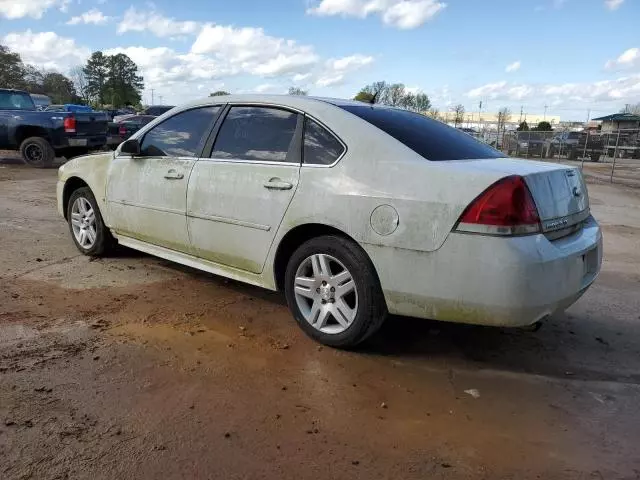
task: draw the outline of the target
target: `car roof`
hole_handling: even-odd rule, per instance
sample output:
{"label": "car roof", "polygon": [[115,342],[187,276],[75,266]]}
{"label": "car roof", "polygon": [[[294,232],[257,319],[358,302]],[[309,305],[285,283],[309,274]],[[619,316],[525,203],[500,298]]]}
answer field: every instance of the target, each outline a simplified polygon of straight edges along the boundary
{"label": "car roof", "polygon": [[5,92],[22,93],[27,94],[29,93],[23,90],[14,89],[0,88],[0,92]]}
{"label": "car roof", "polygon": [[230,95],[223,95],[212,97],[206,97],[188,103],[184,105],[180,105],[180,109],[206,104],[217,103],[249,102],[264,103],[271,103],[294,108],[302,108],[306,105],[321,103],[328,103],[337,106],[357,105],[361,106],[370,104],[351,100],[297,95],[292,95],[284,94],[280,95],[270,94],[234,94]]}

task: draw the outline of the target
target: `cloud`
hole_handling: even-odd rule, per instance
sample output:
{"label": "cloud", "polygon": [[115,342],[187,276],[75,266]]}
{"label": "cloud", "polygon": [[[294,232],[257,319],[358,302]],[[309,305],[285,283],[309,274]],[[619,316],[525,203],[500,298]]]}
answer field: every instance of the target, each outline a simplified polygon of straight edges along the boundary
{"label": "cloud", "polygon": [[605,7],[612,11],[617,10],[624,2],[624,0],[605,0]]}
{"label": "cloud", "polygon": [[210,25],[205,25],[192,46],[191,52],[195,54],[210,55],[233,70],[266,77],[288,74],[305,74],[319,61],[319,57],[311,46],[301,45],[294,41],[267,35],[262,28],[247,27],[237,28],[232,26]]}
{"label": "cloud", "polygon": [[372,14],[376,14],[380,16],[384,24],[401,29],[415,29],[433,18],[439,13],[446,8],[447,4],[436,0],[322,0],[315,6],[307,9],[308,14],[320,16],[332,16],[337,15],[364,18]]}
{"label": "cloud", "polygon": [[145,11],[139,11],[134,7],[130,7],[125,13],[123,18],[117,28],[117,33],[120,35],[127,32],[143,32],[148,31],[159,37],[175,37],[187,35],[192,35],[198,32],[201,26],[200,22],[192,21],[178,21],[172,18],[166,17],[154,10],[149,12]]}
{"label": "cloud", "polygon": [[625,51],[616,59],[607,61],[604,67],[608,69],[623,68],[632,68],[640,65],[640,48],[634,47],[636,48],[631,48]]}
{"label": "cloud", "polygon": [[43,13],[51,8],[57,8],[62,11],[66,11],[67,7],[71,0],[0,0],[0,16],[4,16],[8,19],[17,19],[27,17],[38,19],[42,18]]}
{"label": "cloud", "polygon": [[34,64],[49,70],[67,71],[72,67],[79,64],[84,64],[90,54],[90,49],[77,45],[74,39],[62,37],[53,32],[45,32],[35,33],[30,30],[8,34],[0,41],[11,50],[19,53],[25,63]]}
{"label": "cloud", "polygon": [[318,75],[315,82],[316,86],[325,87],[338,85],[343,83],[347,74],[353,72],[373,63],[374,59],[372,56],[367,56],[359,54],[334,59],[330,59],[326,61],[322,70]]}
{"label": "cloud", "polygon": [[520,61],[516,61],[510,64],[505,68],[505,72],[509,73],[514,72],[520,69],[521,65],[521,63]]}
{"label": "cloud", "polygon": [[254,92],[259,93],[272,92],[277,91],[281,91],[283,87],[275,84],[266,83],[268,84],[261,84],[257,86],[253,89]]}
{"label": "cloud", "polygon": [[540,84],[511,84],[505,81],[487,84],[470,90],[466,93],[466,97],[507,101],[540,100],[554,104],[566,104],[574,107],[580,104],[589,104],[595,102],[620,102],[625,100],[632,101],[640,96],[640,73],[615,79],[584,83]]}
{"label": "cloud", "polygon": [[77,16],[72,17],[66,24],[68,25],[89,24],[102,25],[107,23],[111,18],[111,17],[106,16],[100,11],[94,8]]}

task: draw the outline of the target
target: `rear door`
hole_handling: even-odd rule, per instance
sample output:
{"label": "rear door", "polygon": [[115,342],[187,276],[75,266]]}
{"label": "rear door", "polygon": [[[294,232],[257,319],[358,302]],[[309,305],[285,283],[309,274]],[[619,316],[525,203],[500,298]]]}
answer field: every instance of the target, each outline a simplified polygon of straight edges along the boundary
{"label": "rear door", "polygon": [[140,156],[117,155],[111,163],[107,186],[107,201],[110,212],[111,227],[119,234],[182,252],[189,252],[190,246],[186,223],[186,198],[189,175],[204,145],[205,140],[222,107],[216,106],[196,108],[181,112],[156,125],[140,138],[141,152]]}
{"label": "rear door", "polygon": [[232,105],[218,130],[209,158],[202,158],[196,163],[190,179],[187,200],[187,219],[194,253],[199,257],[221,264],[256,273],[261,272],[273,239],[297,187],[301,160],[301,145],[302,115],[283,108],[254,105]]}

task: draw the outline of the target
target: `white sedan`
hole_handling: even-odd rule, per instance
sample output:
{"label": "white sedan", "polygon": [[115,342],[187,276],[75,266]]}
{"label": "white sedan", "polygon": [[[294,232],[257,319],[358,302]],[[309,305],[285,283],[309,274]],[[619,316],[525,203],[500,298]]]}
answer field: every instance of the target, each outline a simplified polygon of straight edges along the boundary
{"label": "white sedan", "polygon": [[596,279],[602,261],[602,238],[599,226],[590,213],[588,195],[580,170],[566,166],[505,158],[501,153],[455,129],[416,113],[359,102],[291,96],[218,96],[175,108],[142,128],[113,152],[75,158],[60,168],[57,194],[59,211],[68,222],[77,249],[88,255],[104,255],[115,242],[162,258],[269,289],[283,290],[293,315],[306,334],[327,345],[345,347],[356,345],[376,331],[389,313],[448,321],[500,326],[528,326],[574,303]]}

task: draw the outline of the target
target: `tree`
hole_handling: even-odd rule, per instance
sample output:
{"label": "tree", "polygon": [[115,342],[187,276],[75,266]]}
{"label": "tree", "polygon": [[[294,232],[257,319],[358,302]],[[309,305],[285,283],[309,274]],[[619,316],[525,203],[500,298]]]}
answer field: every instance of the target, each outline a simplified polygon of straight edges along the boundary
{"label": "tree", "polygon": [[4,88],[10,88],[19,89],[24,88],[24,65],[19,54],[11,51],[6,47],[0,44],[0,85]]}
{"label": "tree", "polygon": [[44,75],[42,84],[44,93],[51,98],[53,104],[61,104],[77,102],[78,98],[75,88],[71,80],[62,74],[54,72],[51,72]]}
{"label": "tree", "polygon": [[628,113],[636,115],[640,115],[640,103],[635,103],[637,104],[628,104],[622,109],[621,109],[620,113]]}
{"label": "tree", "polygon": [[77,66],[71,69],[71,79],[74,85],[76,91],[82,102],[87,104],[91,101],[90,97],[87,86],[88,88],[87,78],[82,66]]}
{"label": "tree", "polygon": [[453,108],[454,118],[454,126],[457,127],[463,123],[464,119],[465,109],[463,105],[462,104],[458,104]]}
{"label": "tree", "polygon": [[522,121],[517,128],[517,131],[529,131],[530,129],[526,121],[527,120],[523,121]]}
{"label": "tree", "polygon": [[553,130],[552,126],[549,122],[545,121],[542,121],[538,123],[538,124],[534,129],[534,130],[541,131],[551,131]]}
{"label": "tree", "polygon": [[44,78],[47,72],[35,66],[28,64],[24,66],[23,73],[23,84],[22,88],[32,93],[41,94],[46,94],[44,87]]}
{"label": "tree", "polygon": [[407,92],[401,97],[399,106],[400,106],[405,109],[412,111],[417,111],[416,104],[416,95],[410,92]]}
{"label": "tree", "polygon": [[224,96],[229,95],[229,92],[224,91],[220,90],[214,92],[209,95],[211,97],[220,96]]}
{"label": "tree", "polygon": [[424,93],[420,92],[415,95],[415,111],[422,113],[426,113],[431,108],[431,103],[429,97]]}
{"label": "tree", "polygon": [[308,92],[298,87],[291,86],[288,90],[288,95],[294,95],[303,96],[307,96]]}
{"label": "tree", "polygon": [[386,103],[385,101],[389,87],[386,81],[379,81],[371,84],[365,87],[362,91],[369,94],[373,96],[373,101],[370,103]]}
{"label": "tree", "polygon": [[142,77],[138,75],[138,67],[127,55],[121,53],[107,57],[108,75],[105,84],[106,91],[105,96],[110,102],[112,106],[117,107],[128,105],[136,105],[140,104],[142,91],[144,86]]}
{"label": "tree", "polygon": [[366,103],[372,104],[375,103],[375,95],[372,93],[368,92],[364,90],[361,90],[354,98],[354,100],[359,101]]}
{"label": "tree", "polygon": [[497,128],[498,138],[500,138],[500,132],[506,130],[506,123],[510,122],[511,116],[511,111],[506,107],[504,107],[499,110],[497,119],[498,123]]}
{"label": "tree", "polygon": [[108,58],[101,51],[97,51],[92,53],[92,54],[83,70],[86,77],[87,85],[86,90],[89,98],[101,105],[104,105],[105,101],[106,88],[105,88],[108,78],[109,71]]}
{"label": "tree", "polygon": [[390,85],[386,92],[386,98],[381,102],[391,106],[397,107],[402,106],[404,98],[406,94],[404,85],[400,83]]}
{"label": "tree", "polygon": [[438,120],[440,121],[441,119],[440,111],[437,108],[433,107],[431,109],[430,107],[426,113],[426,115],[433,119]]}

